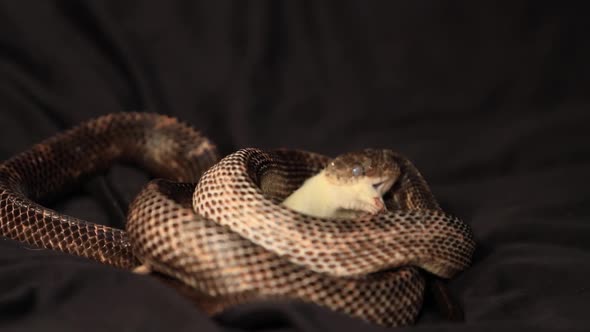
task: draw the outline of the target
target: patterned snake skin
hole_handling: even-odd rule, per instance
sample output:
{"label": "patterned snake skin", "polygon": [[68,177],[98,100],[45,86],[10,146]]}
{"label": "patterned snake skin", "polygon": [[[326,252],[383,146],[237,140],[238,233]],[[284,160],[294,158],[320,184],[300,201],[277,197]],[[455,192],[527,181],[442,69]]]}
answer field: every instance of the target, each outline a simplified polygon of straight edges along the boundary
{"label": "patterned snake skin", "polygon": [[[327,157],[304,151],[243,149],[219,160],[214,145],[195,130],[171,117],[141,113],[121,113],[103,116],[57,135],[0,164],[0,235],[43,248],[53,249],[89,258],[124,269],[132,269],[142,264],[182,282],[201,309],[213,314],[235,304],[253,300],[289,298],[310,302],[375,323],[388,326],[405,325],[414,321],[421,307],[425,285],[422,269],[448,279],[468,266],[475,246],[469,226],[441,210],[421,175],[407,159],[395,155],[403,174],[385,198],[389,212],[354,220],[337,220],[308,217],[281,206],[280,202],[312,175],[322,169],[330,161]],[[136,164],[159,179],[149,182],[131,203],[125,232],[57,213],[38,204],[39,200],[78,184],[91,175],[108,170],[113,163],[122,161]]]}

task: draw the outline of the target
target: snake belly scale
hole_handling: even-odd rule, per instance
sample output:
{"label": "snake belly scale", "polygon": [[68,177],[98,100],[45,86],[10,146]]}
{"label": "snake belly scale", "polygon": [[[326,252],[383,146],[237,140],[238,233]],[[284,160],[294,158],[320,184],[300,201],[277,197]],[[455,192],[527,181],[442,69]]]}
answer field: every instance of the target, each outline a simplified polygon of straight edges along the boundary
{"label": "snake belly scale", "polygon": [[[310,177],[326,166],[331,158],[310,152],[291,150],[264,151],[251,148],[239,150],[220,160],[214,144],[196,130],[172,117],[148,113],[117,113],[96,118],[50,138],[0,164],[0,235],[25,243],[93,259],[102,263],[130,270],[142,264],[180,281],[198,295],[198,307],[211,314],[245,301],[288,298],[310,302],[378,324],[389,326],[405,325],[414,321],[421,307],[425,285],[423,270],[448,279],[469,265],[475,246],[470,228],[460,220],[442,211],[421,175],[405,157],[395,154],[402,175],[386,196],[387,212],[354,220],[338,220],[306,216],[283,206],[279,203]],[[125,230],[112,228],[64,215],[40,205],[37,201],[80,183],[93,174],[106,171],[114,162],[131,162],[158,178],[148,183],[130,205]]]}

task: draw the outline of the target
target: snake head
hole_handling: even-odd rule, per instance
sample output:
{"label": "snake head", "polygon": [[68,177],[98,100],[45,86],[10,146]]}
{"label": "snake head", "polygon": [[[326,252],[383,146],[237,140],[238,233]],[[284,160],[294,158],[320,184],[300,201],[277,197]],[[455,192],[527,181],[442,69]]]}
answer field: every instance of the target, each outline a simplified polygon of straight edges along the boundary
{"label": "snake head", "polygon": [[382,197],[392,186],[400,175],[400,168],[390,150],[374,149],[365,149],[361,151],[347,153],[334,158],[323,171],[327,181],[333,188],[332,193],[334,202],[342,209],[375,214],[385,209],[385,204]]}

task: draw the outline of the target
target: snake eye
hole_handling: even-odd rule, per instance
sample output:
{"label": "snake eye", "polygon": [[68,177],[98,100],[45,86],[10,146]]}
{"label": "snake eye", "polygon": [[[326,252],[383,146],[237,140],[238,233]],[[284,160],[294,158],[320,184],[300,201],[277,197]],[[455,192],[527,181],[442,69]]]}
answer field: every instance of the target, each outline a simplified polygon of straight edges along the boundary
{"label": "snake eye", "polygon": [[356,177],[363,175],[364,175],[364,169],[362,165],[355,165],[352,169],[352,175]]}

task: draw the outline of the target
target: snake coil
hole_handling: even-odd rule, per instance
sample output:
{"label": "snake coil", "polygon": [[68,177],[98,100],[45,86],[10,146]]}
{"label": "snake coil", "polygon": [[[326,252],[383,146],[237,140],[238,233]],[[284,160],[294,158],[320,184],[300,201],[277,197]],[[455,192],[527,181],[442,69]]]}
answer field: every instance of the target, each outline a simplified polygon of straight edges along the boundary
{"label": "snake coil", "polygon": [[[413,323],[420,309],[425,286],[422,269],[448,279],[468,266],[475,246],[470,228],[460,220],[443,212],[419,172],[405,157],[396,155],[403,174],[387,196],[388,212],[359,220],[334,220],[309,217],[283,207],[279,203],[308,178],[327,165],[328,157],[306,151],[242,149],[219,160],[215,145],[191,127],[168,116],[143,113],[116,113],[91,120],[50,138],[0,164],[0,235],[25,243],[89,258],[124,269],[131,269],[141,264],[182,281],[199,297],[198,306],[211,314],[245,301],[280,298],[289,298],[310,302],[378,324],[393,326]],[[129,207],[126,230],[115,229],[58,213],[36,203],[43,198],[78,184],[90,175],[105,171],[114,163],[120,161],[136,164],[157,178],[144,187]]]}

